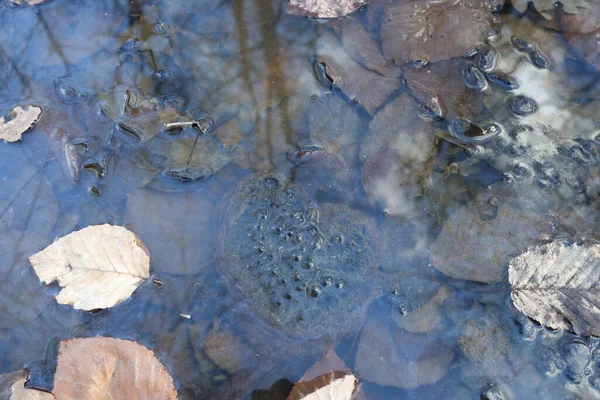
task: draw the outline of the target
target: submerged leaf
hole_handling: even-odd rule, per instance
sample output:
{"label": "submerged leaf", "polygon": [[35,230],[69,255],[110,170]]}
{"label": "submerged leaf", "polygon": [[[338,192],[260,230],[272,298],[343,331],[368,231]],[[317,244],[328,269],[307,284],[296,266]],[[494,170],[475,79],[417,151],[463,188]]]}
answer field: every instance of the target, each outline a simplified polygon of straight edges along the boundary
{"label": "submerged leaf", "polygon": [[423,335],[402,332],[395,325],[384,318],[371,317],[363,328],[356,356],[355,369],[358,375],[365,380],[381,385],[402,388],[412,388],[437,382],[445,375],[454,357],[454,352],[433,338]]}
{"label": "submerged leaf", "polygon": [[16,106],[10,113],[10,120],[6,121],[4,117],[0,117],[0,138],[8,142],[15,142],[21,140],[22,134],[28,131],[38,119],[41,113],[41,108],[34,106],[30,106],[24,109],[20,106]]}
{"label": "submerged leaf", "polygon": [[47,284],[57,281],[62,288],[56,297],[59,304],[71,304],[74,308],[88,310],[112,307],[128,298],[144,279],[149,277],[149,257],[144,246],[133,233],[122,227],[105,224],[87,227],[63,237],[41,251],[29,257],[32,266],[41,281]]}
{"label": "submerged leaf", "polygon": [[347,51],[340,43],[337,37],[333,33],[327,32],[317,40],[317,62],[322,62],[325,67],[326,74],[331,80],[334,86],[339,88],[345,95],[361,104],[371,115],[378,109],[400,85],[400,71],[396,68],[389,68],[384,75],[366,68],[351,58]]}
{"label": "submerged leaf", "polygon": [[573,14],[579,12],[581,8],[585,8],[590,7],[590,3],[585,0],[511,0],[511,3],[515,9],[522,13],[526,12],[530,1],[534,5],[536,10],[547,19],[551,19],[552,17],[551,11],[554,10],[558,3],[562,4],[565,12]]}
{"label": "submerged leaf", "polygon": [[552,219],[537,210],[524,207],[512,194],[502,193],[496,189],[489,193],[483,193],[466,206],[453,213],[444,224],[443,229],[431,247],[430,260],[435,268],[454,278],[490,283],[500,282],[505,278],[508,258],[525,250],[527,243],[550,236]]}
{"label": "submerged leaf", "polygon": [[288,13],[296,15],[300,15],[315,18],[336,18],[344,16],[354,12],[367,3],[366,0],[289,0]]}
{"label": "submerged leaf", "polygon": [[421,188],[421,174],[425,172],[428,162],[435,154],[435,136],[432,127],[420,117],[418,104],[409,96],[405,94],[388,104],[376,114],[369,126],[370,134],[361,144],[360,155],[364,162],[362,174],[363,185],[370,201],[392,215],[409,215],[413,210]]}
{"label": "submerged leaf", "polygon": [[512,288],[511,297],[516,308],[531,318],[553,329],[570,329],[581,335],[600,335],[600,245],[568,245],[558,242],[552,242],[547,244],[531,247],[527,251],[511,260],[509,267],[509,281]]}
{"label": "submerged leaf", "polygon": [[172,379],[167,370],[150,350],[136,342],[105,337],[95,337],[62,341],[60,345],[54,383],[53,393],[59,399],[80,399],[97,400],[110,398],[117,399],[176,400],[177,394]]}
{"label": "submerged leaf", "polygon": [[408,2],[395,2],[388,6],[383,15],[381,30],[381,39],[384,55],[387,60],[392,60],[398,65],[413,61],[424,61],[435,62],[463,55],[469,50],[482,43],[490,35],[492,18],[493,0],[445,0],[433,2],[429,0],[417,0]]}
{"label": "submerged leaf", "polygon": [[[187,192],[183,193],[167,193],[145,188],[141,188],[127,195],[127,201],[125,213],[125,226],[135,232],[149,248],[152,261],[153,270],[158,270],[173,274],[181,274],[186,275],[199,273],[209,266],[215,264],[215,254],[216,236],[213,224],[213,205],[207,198],[204,193]],[[147,217],[152,214],[152,218]]]}

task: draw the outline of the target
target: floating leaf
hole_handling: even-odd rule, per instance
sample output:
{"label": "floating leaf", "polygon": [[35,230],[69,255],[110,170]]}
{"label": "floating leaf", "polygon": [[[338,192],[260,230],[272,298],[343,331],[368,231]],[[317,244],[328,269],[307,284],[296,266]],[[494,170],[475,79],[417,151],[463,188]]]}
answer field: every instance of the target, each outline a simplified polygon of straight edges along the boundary
{"label": "floating leaf", "polygon": [[484,42],[491,32],[493,1],[489,0],[443,0],[433,2],[429,0],[417,0],[408,2],[395,2],[389,5],[383,15],[381,30],[381,39],[384,55],[387,60],[392,60],[398,65],[417,60],[435,62],[463,55],[469,50]]}
{"label": "floating leaf", "polygon": [[515,9],[522,13],[526,12],[530,1],[534,5],[536,10],[546,19],[551,19],[552,15],[551,11],[553,11],[558,3],[562,4],[565,12],[573,14],[578,13],[580,9],[590,7],[590,3],[585,0],[511,0],[511,3]]}
{"label": "floating leaf", "polygon": [[581,335],[600,335],[600,245],[568,245],[558,242],[552,242],[547,244],[531,247],[527,251],[511,260],[509,267],[509,281],[512,288],[511,297],[516,308],[533,319],[553,329],[570,329]]}
{"label": "floating leaf", "polygon": [[136,342],[105,337],[95,337],[62,341],[60,345],[54,382],[53,394],[59,399],[86,399],[90,400],[115,399],[176,400],[177,394],[172,379],[167,370],[150,350]]}
{"label": "floating leaf", "polygon": [[0,375],[0,398],[6,400],[52,400],[56,398],[53,395],[49,393],[34,389],[29,389],[25,388],[26,380],[28,376],[28,372],[24,370],[22,371],[17,371]]}
{"label": "floating leaf", "polygon": [[0,117],[0,138],[8,142],[13,142],[20,141],[23,133],[27,132],[37,121],[41,113],[41,108],[34,106],[29,106],[24,109],[20,106],[16,106],[10,113],[10,120],[6,121],[4,117]]}
{"label": "floating leaf", "polygon": [[288,7],[288,13],[298,15],[314,18],[336,18],[344,16],[354,12],[366,3],[366,0],[289,0]]}
{"label": "floating leaf", "polygon": [[87,227],[63,237],[41,251],[29,257],[32,266],[41,281],[47,284],[57,281],[62,288],[56,297],[59,304],[69,304],[78,309],[91,310],[111,307],[127,299],[144,279],[149,277],[149,256],[143,244],[133,233],[122,227],[105,224]]}

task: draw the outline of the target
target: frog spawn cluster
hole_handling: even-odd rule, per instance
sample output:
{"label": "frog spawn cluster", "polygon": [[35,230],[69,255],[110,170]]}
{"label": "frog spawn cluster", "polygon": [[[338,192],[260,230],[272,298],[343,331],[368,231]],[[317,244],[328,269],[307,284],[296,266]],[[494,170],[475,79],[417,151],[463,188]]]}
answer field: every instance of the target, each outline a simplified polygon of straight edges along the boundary
{"label": "frog spawn cluster", "polygon": [[258,175],[252,176],[239,184],[228,205],[220,238],[220,270],[227,284],[234,285],[258,312],[284,330],[304,331],[314,334],[321,334],[348,328],[360,314],[356,309],[358,303],[366,302],[369,296],[365,274],[369,264],[368,245],[360,230],[346,220],[326,224],[320,221],[319,211],[307,198],[301,188],[278,177]]}

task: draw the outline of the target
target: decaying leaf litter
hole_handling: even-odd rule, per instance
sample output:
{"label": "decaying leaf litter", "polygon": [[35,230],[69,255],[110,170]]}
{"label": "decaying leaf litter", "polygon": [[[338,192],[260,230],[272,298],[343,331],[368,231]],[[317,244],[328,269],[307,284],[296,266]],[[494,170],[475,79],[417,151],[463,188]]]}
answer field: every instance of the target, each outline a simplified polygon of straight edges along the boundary
{"label": "decaying leaf litter", "polygon": [[[325,398],[330,399],[411,397],[554,398],[595,398],[600,386],[597,295],[598,157],[598,6],[588,1],[423,0],[354,2],[308,0],[181,4],[177,2],[55,2],[16,2],[1,9],[3,43],[16,43],[0,50],[0,75],[5,83],[0,134],[2,283],[0,316],[1,388],[8,398],[102,398],[110,391],[117,399],[163,388],[166,398]],[[70,374],[92,375],[99,357],[143,383],[134,387],[120,380],[74,386]],[[156,378],[127,367],[127,354],[157,372]],[[76,22],[57,27],[55,20]]]}

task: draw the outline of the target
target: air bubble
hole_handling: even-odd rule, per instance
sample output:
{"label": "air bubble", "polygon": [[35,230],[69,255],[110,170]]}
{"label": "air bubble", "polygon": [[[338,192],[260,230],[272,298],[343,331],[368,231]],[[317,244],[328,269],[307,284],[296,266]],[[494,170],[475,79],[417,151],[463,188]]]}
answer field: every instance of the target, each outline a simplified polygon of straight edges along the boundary
{"label": "air bubble", "polygon": [[486,72],[492,71],[496,66],[499,58],[499,54],[494,48],[488,47],[478,53],[475,60],[479,69]]}
{"label": "air bubble", "polygon": [[527,54],[527,57],[528,61],[534,66],[539,69],[550,69],[552,64],[551,64],[550,60],[536,49]]}
{"label": "air bubble", "polygon": [[486,86],[486,82],[485,77],[482,72],[473,65],[469,64],[464,70],[464,74],[465,82],[466,86],[472,89],[483,90]]}
{"label": "air bubble", "polygon": [[560,176],[557,172],[549,171],[543,171],[536,176],[535,181],[536,185],[543,190],[551,190],[559,186],[561,182]]}
{"label": "air bubble", "polygon": [[270,189],[274,189],[278,187],[279,187],[280,183],[279,182],[276,178],[272,177],[268,177],[270,178],[266,178],[264,181],[266,188]]}
{"label": "air bubble", "polygon": [[529,52],[533,50],[535,50],[535,48],[532,44],[521,38],[516,36],[512,36],[511,38],[511,42],[515,48],[519,51],[524,52]]}
{"label": "air bubble", "polygon": [[332,90],[334,80],[328,75],[327,70],[327,65],[323,62],[317,59],[315,59],[312,64],[312,68],[313,74],[316,80],[323,86],[330,90]]}
{"label": "air bubble", "polygon": [[61,78],[56,80],[54,84],[55,88],[55,93],[62,102],[66,104],[71,104],[75,103],[79,101],[79,95],[78,91],[75,86],[70,83],[70,82],[66,80]]}
{"label": "air bubble", "polygon": [[319,296],[320,295],[322,290],[320,286],[316,285],[314,285],[310,287],[309,294],[310,296],[315,298]]}
{"label": "air bubble", "polygon": [[486,77],[489,82],[502,89],[507,91],[511,91],[517,89],[519,85],[516,79],[507,74],[501,73],[486,73]]}
{"label": "air bubble", "polygon": [[536,113],[539,108],[534,100],[522,95],[516,95],[508,98],[507,103],[510,110],[515,114],[519,116],[527,116]]}
{"label": "air bubble", "polygon": [[462,118],[457,118],[450,123],[448,128],[452,135],[464,142],[471,143],[480,143],[485,142],[499,134],[502,131],[499,125],[492,123],[485,123],[478,125],[473,124],[469,120]]}

